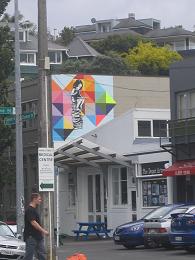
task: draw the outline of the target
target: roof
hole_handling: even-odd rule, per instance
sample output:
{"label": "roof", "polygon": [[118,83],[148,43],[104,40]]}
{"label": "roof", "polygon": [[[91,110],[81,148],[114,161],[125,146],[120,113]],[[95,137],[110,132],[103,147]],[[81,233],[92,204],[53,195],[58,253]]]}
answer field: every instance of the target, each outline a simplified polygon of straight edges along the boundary
{"label": "roof", "polygon": [[115,26],[112,28],[115,29],[128,28],[143,27],[144,27],[152,29],[152,27],[140,21],[136,20],[132,18],[128,18],[124,19],[121,19],[119,23]]}
{"label": "roof", "polygon": [[75,37],[71,43],[67,46],[68,50],[67,54],[70,58],[73,57],[88,57],[86,56],[93,57],[100,56],[101,54],[99,53],[88,44],[85,42],[79,37]]}
{"label": "roof", "polygon": [[79,38],[80,37],[85,41],[99,40],[107,38],[108,36],[119,35],[128,35],[135,36],[139,37],[137,36],[142,36],[142,35],[132,30],[127,29],[123,29],[122,31],[122,28],[119,32],[119,30],[107,32],[101,33],[91,33],[79,34]]}
{"label": "roof", "polygon": [[96,31],[96,25],[94,24],[90,24],[92,25],[87,25],[77,26],[75,27],[76,33],[83,32],[81,33],[87,32]]}
{"label": "roof", "polygon": [[146,37],[151,38],[157,38],[173,36],[183,36],[181,35],[188,36],[195,36],[195,34],[192,32],[184,29],[184,28],[177,26],[179,27],[173,27],[162,29],[156,29],[149,32],[145,34]]}
{"label": "roof", "polygon": [[[25,42],[20,42],[20,50],[25,51],[38,51],[38,40],[37,36],[29,34],[29,41]],[[62,50],[66,51],[67,49],[68,48],[61,45],[55,43],[55,42],[48,40],[48,50]]]}
{"label": "roof", "polygon": [[127,158],[122,155],[117,154],[114,152],[96,144],[83,138],[78,139],[66,144],[55,151],[54,156],[55,165],[61,167],[61,168],[65,168],[73,166],[75,167],[91,166],[97,168],[98,168],[103,164],[118,164],[127,167],[131,167],[131,163],[130,159]]}

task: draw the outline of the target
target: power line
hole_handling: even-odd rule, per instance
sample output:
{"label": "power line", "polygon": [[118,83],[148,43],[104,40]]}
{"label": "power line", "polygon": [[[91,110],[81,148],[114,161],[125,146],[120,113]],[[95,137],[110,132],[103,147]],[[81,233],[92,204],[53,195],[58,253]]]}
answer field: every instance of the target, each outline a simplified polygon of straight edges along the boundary
{"label": "power line", "polygon": [[[161,93],[169,93],[169,91],[167,90],[161,90],[145,89],[146,90],[142,89],[130,88],[123,86],[121,86],[113,84],[103,83],[97,81],[95,82],[101,85],[115,88],[122,89],[130,91],[145,92]],[[67,74],[63,74],[66,75],[68,78],[69,76],[72,80],[75,75]],[[56,78],[56,82],[57,80],[60,84],[64,85],[63,84],[59,78]],[[90,83],[94,82],[92,80],[84,79],[84,81],[86,81]]]}

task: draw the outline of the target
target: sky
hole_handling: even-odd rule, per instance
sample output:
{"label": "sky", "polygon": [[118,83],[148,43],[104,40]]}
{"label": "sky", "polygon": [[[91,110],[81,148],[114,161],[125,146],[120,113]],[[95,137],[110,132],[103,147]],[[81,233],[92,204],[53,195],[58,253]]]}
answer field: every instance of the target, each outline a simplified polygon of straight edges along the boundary
{"label": "sky", "polygon": [[[193,31],[195,27],[195,17],[194,13],[195,7],[195,0],[69,0],[47,0],[47,7],[48,27],[51,33],[56,29],[58,33],[65,26],[69,27],[79,25],[91,24],[91,18],[98,20],[117,18],[124,18],[128,17],[128,13],[135,13],[135,19],[152,18],[157,19],[161,21],[161,28],[179,25],[183,25],[184,28]],[[19,4],[19,10],[24,16],[26,20],[29,20],[37,24],[37,0],[18,0]],[[12,15],[14,14],[14,0],[11,1],[7,8],[6,12]]]}

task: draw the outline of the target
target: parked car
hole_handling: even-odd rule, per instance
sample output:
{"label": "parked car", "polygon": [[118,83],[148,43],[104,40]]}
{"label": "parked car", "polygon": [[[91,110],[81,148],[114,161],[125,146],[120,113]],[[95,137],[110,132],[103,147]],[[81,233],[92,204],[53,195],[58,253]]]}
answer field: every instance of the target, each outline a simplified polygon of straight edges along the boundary
{"label": "parked car", "polygon": [[143,218],[136,221],[126,223],[117,227],[114,232],[113,237],[115,244],[122,245],[127,249],[131,249],[137,246],[145,244],[144,243],[144,222],[145,220],[154,219],[160,218],[166,215],[173,209],[174,209],[180,205],[176,204],[172,204],[170,205],[163,206],[155,209],[151,212],[145,216]]}
{"label": "parked car", "polygon": [[173,214],[171,215],[172,219],[171,224],[171,231],[169,237],[171,244],[175,246],[180,246],[184,247],[187,251],[195,251],[195,208],[192,209],[192,210],[187,213],[183,213]]}
{"label": "parked car", "polygon": [[151,247],[162,246],[168,248],[174,247],[172,246],[174,245],[170,243],[169,236],[171,228],[171,215],[175,213],[186,213],[190,212],[195,209],[195,205],[187,205],[183,204],[185,205],[181,205],[174,208],[169,212],[165,214],[164,214],[159,218],[153,218],[145,220],[144,227],[144,243],[146,247]]}
{"label": "parked car", "polygon": [[18,260],[23,259],[25,252],[25,243],[21,240],[17,238],[13,232],[6,223],[2,222],[0,222],[0,259],[16,259]]}

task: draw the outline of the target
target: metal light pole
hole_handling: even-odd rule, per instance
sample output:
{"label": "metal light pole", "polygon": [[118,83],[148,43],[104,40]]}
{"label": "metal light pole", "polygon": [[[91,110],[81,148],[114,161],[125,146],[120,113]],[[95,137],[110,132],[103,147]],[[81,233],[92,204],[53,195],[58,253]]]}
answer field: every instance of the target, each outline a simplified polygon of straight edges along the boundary
{"label": "metal light pole", "polygon": [[20,53],[19,32],[19,19],[18,0],[15,0],[15,96],[16,118],[16,202],[17,224],[17,232],[21,235],[23,230],[24,224],[24,189],[23,168],[23,150],[22,129],[22,120],[21,116],[22,112],[21,105],[21,91],[20,70]]}

